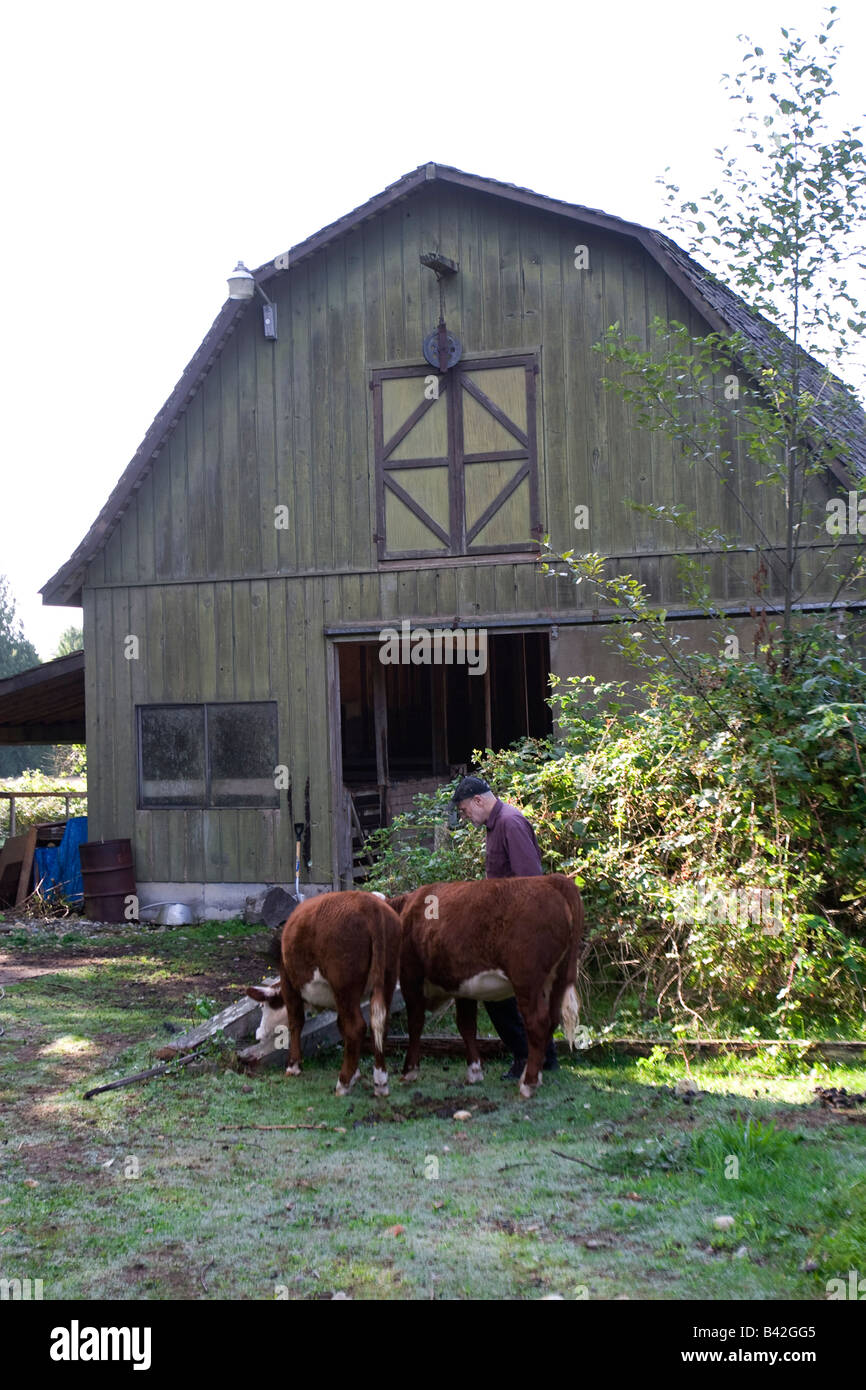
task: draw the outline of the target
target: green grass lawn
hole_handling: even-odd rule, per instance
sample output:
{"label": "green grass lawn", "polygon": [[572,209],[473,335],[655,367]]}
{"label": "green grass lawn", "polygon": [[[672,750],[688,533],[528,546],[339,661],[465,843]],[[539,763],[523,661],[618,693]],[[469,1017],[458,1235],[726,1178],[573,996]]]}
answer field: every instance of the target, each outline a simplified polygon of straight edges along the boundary
{"label": "green grass lawn", "polygon": [[[0,936],[0,965],[47,972],[7,984],[0,1013],[0,1278],[42,1278],[45,1298],[123,1299],[330,1298],[338,1290],[356,1298],[530,1298],[825,1299],[827,1280],[866,1270],[866,1125],[821,1111],[812,1103],[816,1084],[866,1091],[866,1071],[759,1055],[746,1061],[725,1056],[692,1067],[703,1094],[689,1101],[672,1090],[685,1071],[681,1058],[593,1063],[577,1056],[544,1082],[533,1102],[521,1101],[501,1062],[487,1063],[484,1084],[467,1088],[462,1061],[425,1060],[419,1080],[374,1101],[369,1057],[363,1079],[346,1101],[332,1094],[339,1060],[334,1052],[308,1063],[297,1080],[270,1069],[251,1077],[237,1070],[232,1048],[213,1044],[199,1063],[168,1076],[83,1101],[85,1089],[153,1064],[153,1051],[209,1007],[221,1007],[264,972],[262,931],[235,923],[184,929],[22,933]],[[730,1230],[713,1226],[718,1216],[734,1217]],[[318,1128],[262,1129],[262,1125],[310,1125]]]}

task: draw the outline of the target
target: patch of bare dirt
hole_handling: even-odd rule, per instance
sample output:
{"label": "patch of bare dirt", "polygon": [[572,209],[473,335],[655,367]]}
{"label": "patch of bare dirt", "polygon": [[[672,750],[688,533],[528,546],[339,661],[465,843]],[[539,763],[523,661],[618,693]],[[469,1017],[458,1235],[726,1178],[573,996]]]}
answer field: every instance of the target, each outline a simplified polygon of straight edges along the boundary
{"label": "patch of bare dirt", "polygon": [[498,1110],[499,1106],[496,1102],[473,1096],[468,1099],[464,1093],[441,1099],[427,1097],[420,1091],[414,1091],[408,1104],[393,1104],[387,1109],[370,1110],[363,1118],[353,1121],[353,1126],[400,1123],[411,1120],[435,1117],[452,1122],[456,1110],[468,1109],[472,1115],[492,1112]]}
{"label": "patch of bare dirt", "polygon": [[[30,1085],[27,1093],[21,1095],[20,1100],[30,1105],[47,1101],[59,1093],[84,1082],[110,1068],[113,1062],[128,1046],[128,1039],[120,1042],[113,1038],[106,1040],[102,1034],[99,1038],[100,1049],[98,1053],[77,1054],[51,1054],[50,1060],[53,1083],[49,1086],[41,1086],[37,1083]],[[15,1055],[16,1061],[43,1060],[42,1053],[49,1042],[48,1038],[41,1044],[29,1044],[17,1049]]]}
{"label": "patch of bare dirt", "polygon": [[[128,1001],[131,993],[157,1008],[184,1003],[190,991],[215,999],[222,1008],[234,1002],[242,995],[247,983],[256,984],[267,971],[267,963],[261,952],[247,950],[204,971],[182,971],[172,977],[152,982],[148,980],[144,968],[140,979],[123,983],[106,981],[104,998],[111,999],[114,995]],[[0,986],[13,986],[31,979],[53,975],[62,976],[65,972],[87,967],[98,967],[129,954],[135,954],[139,948],[121,947],[115,949],[107,948],[99,954],[58,954],[55,950],[29,951],[19,960],[12,951],[0,952]]]}
{"label": "patch of bare dirt", "polygon": [[605,1250],[622,1247],[628,1248],[622,1233],[616,1233],[605,1228],[597,1229],[591,1227],[585,1230],[569,1229],[567,1219],[559,1219],[555,1216],[545,1220],[537,1219],[520,1220],[495,1218],[486,1221],[482,1224],[487,1228],[504,1234],[527,1238],[534,1238],[542,1243],[565,1240],[571,1243],[581,1245],[588,1250]]}
{"label": "patch of bare dirt", "polygon": [[7,963],[8,957],[0,953],[0,986],[13,985],[29,979],[57,972],[57,966],[42,966],[12,965]]}
{"label": "patch of bare dirt", "polygon": [[[101,1185],[105,1179],[105,1173],[93,1158],[88,1158],[84,1142],[75,1144],[68,1142],[59,1141],[34,1144],[25,1144],[16,1154],[23,1162],[28,1177],[41,1181],[55,1181],[66,1182],[73,1178],[79,1186]],[[92,1142],[91,1136],[86,1137]]]}
{"label": "patch of bare dirt", "polygon": [[[770,1113],[769,1119],[780,1129],[798,1130],[796,1129],[828,1131],[839,1127],[839,1117],[837,1113],[819,1108],[810,1102]],[[744,1123],[746,1117],[742,1116]]]}
{"label": "patch of bare dirt", "polygon": [[161,1300],[193,1300],[207,1298],[209,1281],[214,1278],[214,1262],[206,1260],[200,1254],[193,1258],[182,1242],[169,1241],[151,1250],[142,1251],[135,1259],[123,1266],[116,1276],[127,1289],[157,1292]]}

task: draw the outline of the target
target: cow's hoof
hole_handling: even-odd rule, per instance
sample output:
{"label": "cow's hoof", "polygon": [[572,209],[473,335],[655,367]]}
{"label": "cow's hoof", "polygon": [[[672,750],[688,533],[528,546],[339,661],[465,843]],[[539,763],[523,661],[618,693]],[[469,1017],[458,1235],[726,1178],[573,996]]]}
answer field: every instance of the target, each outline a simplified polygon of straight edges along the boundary
{"label": "cow's hoof", "polygon": [[531,1085],[526,1082],[526,1077],[527,1067],[524,1068],[520,1078],[519,1089],[519,1095],[524,1099],[531,1099],[534,1095],[537,1088],[541,1083],[541,1073],[539,1069],[537,1081],[535,1084]]}
{"label": "cow's hoof", "polygon": [[404,1083],[415,1081],[419,1076],[420,1072],[420,1068],[415,1068],[403,1073],[401,1077],[401,1082]]}
{"label": "cow's hoof", "polygon": [[348,1095],[353,1086],[360,1078],[360,1070],[356,1070],[354,1074],[351,1078],[348,1083],[344,1085],[339,1078],[336,1084],[335,1091],[336,1095],[342,1097]]}
{"label": "cow's hoof", "polygon": [[374,1096],[384,1098],[389,1096],[388,1073],[374,1068],[373,1078],[374,1080]]}
{"label": "cow's hoof", "polygon": [[288,1076],[296,1076],[301,1074],[301,1065],[298,1063],[291,1063],[287,1066],[285,1074]]}
{"label": "cow's hoof", "polygon": [[468,1065],[467,1069],[466,1080],[468,1084],[475,1084],[484,1080],[484,1076],[482,1067],[480,1062],[476,1062]]}

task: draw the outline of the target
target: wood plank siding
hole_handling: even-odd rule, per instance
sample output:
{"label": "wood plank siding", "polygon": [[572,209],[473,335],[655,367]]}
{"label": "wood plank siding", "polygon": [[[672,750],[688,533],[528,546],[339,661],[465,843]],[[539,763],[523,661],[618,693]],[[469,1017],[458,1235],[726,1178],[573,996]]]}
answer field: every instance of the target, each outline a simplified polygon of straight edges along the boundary
{"label": "wood plank siding", "polygon": [[[722,527],[750,546],[754,536],[711,475],[694,470],[667,440],[637,432],[630,410],[601,386],[601,363],[592,346],[615,319],[646,342],[656,312],[707,331],[675,284],[634,238],[456,186],[430,183],[267,283],[278,310],[279,340],[265,341],[258,301],[240,317],[100,553],[90,562],[83,587],[91,837],[132,838],[139,881],[286,882],[294,876],[292,820],[303,820],[309,803],[311,882],[331,882],[339,828],[335,821],[335,665],[328,644],[335,635],[411,618],[544,624],[583,614],[584,588],[543,577],[527,554],[379,561],[373,375],[387,369],[423,367],[420,344],[438,320],[438,288],[418,256],[435,248],[460,264],[445,286],[446,322],[464,344],[463,366],[508,354],[534,357],[539,522],[557,547],[608,553],[612,569],[640,573],[656,600],[672,610],[686,607],[675,556],[692,542],[627,506],[625,500],[684,503],[703,527]],[[292,780],[277,809],[138,810],[135,707],[140,704],[275,701],[278,715],[278,758]],[[747,555],[707,557],[716,601],[747,605],[751,585]],[[782,539],[771,488],[758,487],[737,458],[738,480],[760,525]],[[447,510],[445,475],[432,467],[414,485],[432,509]],[[496,452],[502,432],[478,414],[472,448]],[[415,530],[406,522],[390,552],[413,549]],[[589,531],[574,530],[575,507],[589,506]],[[575,268],[575,245],[589,248],[589,269]],[[809,596],[815,601],[834,587],[826,573]],[[125,656],[124,639],[138,638],[138,657]],[[279,507],[288,508],[287,526],[274,525]],[[482,516],[484,500],[472,495],[473,516]],[[431,415],[430,448],[441,451]],[[514,394],[511,413],[527,412]]]}

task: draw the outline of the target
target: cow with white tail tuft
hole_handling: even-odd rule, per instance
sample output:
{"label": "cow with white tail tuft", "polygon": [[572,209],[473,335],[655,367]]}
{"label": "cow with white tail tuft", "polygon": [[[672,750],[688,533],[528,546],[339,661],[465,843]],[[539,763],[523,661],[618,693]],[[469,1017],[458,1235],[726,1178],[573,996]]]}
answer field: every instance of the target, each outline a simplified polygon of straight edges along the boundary
{"label": "cow with white tail tuft", "polygon": [[579,891],[569,877],[557,874],[429,884],[389,900],[401,916],[403,936],[399,980],[407,1009],[409,1040],[402,1080],[411,1081],[418,1077],[425,1010],[450,997],[455,997],[457,1022],[467,1053],[467,1083],[475,1083],[484,1079],[476,1036],[477,1002],[516,997],[528,1041],[528,1055],[519,1083],[519,1097],[529,1100],[541,1082],[541,1068],[547,1044],[560,1020],[570,1047],[574,1045],[578,1016],[577,975],[584,928],[583,907]]}

